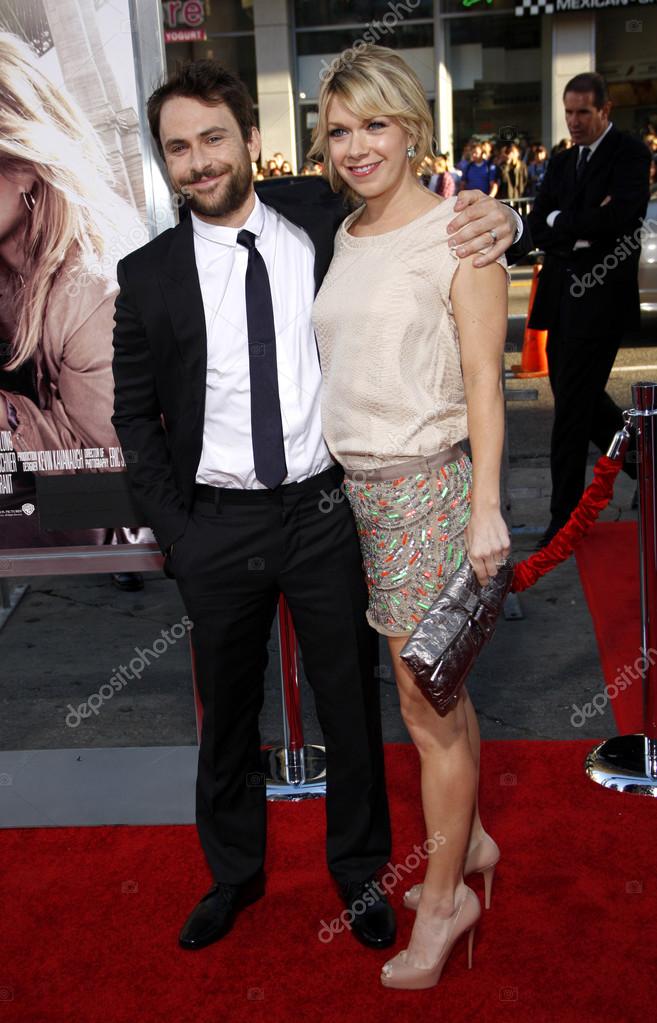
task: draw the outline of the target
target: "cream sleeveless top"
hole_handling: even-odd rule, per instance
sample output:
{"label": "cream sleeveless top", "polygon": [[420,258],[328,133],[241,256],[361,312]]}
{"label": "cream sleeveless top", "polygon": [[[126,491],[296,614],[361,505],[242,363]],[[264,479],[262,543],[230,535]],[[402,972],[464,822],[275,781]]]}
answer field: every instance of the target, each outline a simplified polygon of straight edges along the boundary
{"label": "cream sleeveless top", "polygon": [[[455,195],[398,229],[378,235],[354,238],[347,230],[365,207],[349,215],[337,231],[333,260],[312,308],[323,377],[322,402],[322,429],[330,452],[348,470],[376,468],[435,453],[467,437],[467,414],[460,360],[459,340],[450,302],[450,287],[459,259],[449,247],[446,227],[454,215]],[[496,260],[506,269],[505,256]]]}

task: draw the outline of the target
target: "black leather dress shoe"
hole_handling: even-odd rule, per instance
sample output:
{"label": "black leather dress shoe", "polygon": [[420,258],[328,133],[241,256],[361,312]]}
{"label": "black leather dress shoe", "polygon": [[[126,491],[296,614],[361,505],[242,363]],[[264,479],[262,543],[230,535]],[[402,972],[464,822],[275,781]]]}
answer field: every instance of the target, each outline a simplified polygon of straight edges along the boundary
{"label": "black leather dress shoe", "polygon": [[386,948],[394,943],[396,936],[396,922],[394,912],[385,895],[376,882],[376,878],[373,877],[361,882],[352,881],[340,885],[340,891],[345,904],[353,916],[350,926],[355,937],[364,945],[375,948]]}
{"label": "black leather dress shoe", "polygon": [[551,522],[550,524],[539,540],[536,544],[534,549],[537,551],[545,547],[550,542],[565,523],[559,523]]}
{"label": "black leather dress shoe", "polygon": [[239,910],[253,903],[263,896],[265,891],[265,874],[261,872],[248,881],[240,885],[217,882],[201,900],[189,916],[179,936],[179,943],[182,948],[190,950],[201,949],[218,940],[228,933],[232,927]]}
{"label": "black leather dress shoe", "polygon": [[123,572],[121,573],[112,573],[111,578],[113,585],[122,590],[132,592],[140,590],[144,588],[143,576],[139,573],[133,572]]}

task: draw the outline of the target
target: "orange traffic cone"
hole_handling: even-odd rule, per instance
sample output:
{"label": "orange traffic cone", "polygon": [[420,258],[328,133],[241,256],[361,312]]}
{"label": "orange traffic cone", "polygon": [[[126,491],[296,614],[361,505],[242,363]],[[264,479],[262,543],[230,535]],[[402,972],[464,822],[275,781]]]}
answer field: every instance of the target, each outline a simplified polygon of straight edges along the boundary
{"label": "orange traffic cone", "polygon": [[535,263],[529,300],[526,325],[525,327],[521,360],[521,364],[512,365],[511,370],[516,378],[532,378],[548,376],[548,367],[546,349],[548,334],[547,330],[530,329],[527,325],[532,311],[537,285],[538,277],[541,266]]}

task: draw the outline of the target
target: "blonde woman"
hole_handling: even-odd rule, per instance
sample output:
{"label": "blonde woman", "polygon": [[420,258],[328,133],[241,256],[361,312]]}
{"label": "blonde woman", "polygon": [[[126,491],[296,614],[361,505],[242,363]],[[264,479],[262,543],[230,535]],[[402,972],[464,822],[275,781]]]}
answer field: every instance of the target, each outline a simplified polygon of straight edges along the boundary
{"label": "blonde woman", "polygon": [[[112,344],[116,260],[148,237],[135,211],[113,191],[111,174],[93,128],[70,97],[44,76],[29,48],[12,34],[0,33],[0,342],[0,431],[10,432],[14,452],[119,446],[111,421],[113,403]],[[36,518],[21,516],[21,505],[35,486],[30,473],[17,472],[13,495],[2,495],[2,507],[15,513],[3,519],[3,546],[49,545],[63,538],[37,532]],[[77,542],[103,542],[106,530],[78,531]]]}
{"label": "blonde woman", "polygon": [[[380,979],[386,987],[425,988],[435,985],[457,937],[469,931],[470,944],[481,909],[476,894],[464,881],[464,873],[486,869],[489,880],[500,851],[483,829],[477,810],[479,733],[475,712],[465,690],[455,708],[442,718],[424,698],[398,655],[406,640],[451,573],[468,557],[483,584],[510,551],[509,535],[499,507],[499,479],[504,427],[503,397],[500,368],[506,330],[508,278],[504,256],[479,269],[450,246],[447,229],[456,199],[440,199],[421,186],[415,172],[431,149],[433,124],[422,88],[415,74],[393,50],[369,45],[336,64],[320,91],[319,116],[310,157],[323,157],[328,182],[360,204],[338,229],[332,263],[315,302],[313,314],[323,371],[322,422],[327,445],[345,470],[344,487],[356,519],[369,591],[368,620],[387,639],[397,682],[403,718],[420,756],[422,801],[429,853],[424,883],[406,896],[417,911],[409,946],[385,965]],[[473,463],[458,445],[468,435]]]}

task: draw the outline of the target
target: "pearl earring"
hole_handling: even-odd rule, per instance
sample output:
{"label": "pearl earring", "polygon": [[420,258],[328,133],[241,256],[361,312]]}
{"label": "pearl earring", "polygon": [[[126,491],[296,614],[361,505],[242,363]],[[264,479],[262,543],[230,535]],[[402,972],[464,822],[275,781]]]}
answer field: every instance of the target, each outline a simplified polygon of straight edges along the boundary
{"label": "pearl earring", "polygon": [[409,159],[413,159],[416,155],[416,149],[415,145],[411,145],[407,147],[407,156]]}

